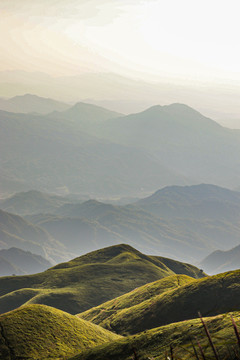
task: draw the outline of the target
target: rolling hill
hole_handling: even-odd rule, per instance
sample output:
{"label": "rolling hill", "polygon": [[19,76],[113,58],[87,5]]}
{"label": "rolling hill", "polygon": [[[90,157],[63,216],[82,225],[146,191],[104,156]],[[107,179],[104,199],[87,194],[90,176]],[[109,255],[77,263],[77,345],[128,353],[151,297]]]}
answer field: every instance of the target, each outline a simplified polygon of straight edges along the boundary
{"label": "rolling hill", "polygon": [[[233,311],[240,310],[238,300],[240,293],[240,282],[239,280],[240,270],[235,271],[191,281],[191,279],[181,278],[183,283],[172,283],[172,278],[170,278],[170,284],[167,283],[169,278],[163,279],[167,282],[166,289],[162,288],[161,280],[151,284],[146,285],[129,294],[126,294],[105,304],[101,304],[99,307],[91,309],[79,316],[120,334],[133,334],[164,325],[194,318],[198,317],[199,310],[203,316],[211,316]],[[141,296],[139,300],[138,297],[139,292]],[[160,291],[155,290],[160,287]]]}
{"label": "rolling hill", "polygon": [[[193,343],[198,357],[201,360],[201,352],[198,344],[199,342],[206,359],[214,359],[214,355],[203,327],[199,318],[171,324],[145,331],[139,334],[133,336],[129,336],[105,345],[97,346],[92,349],[83,351],[82,353],[68,360],[100,360],[104,359],[119,360],[130,360],[134,358],[144,359],[157,359],[161,360],[171,356],[174,359],[192,360],[197,358],[194,351]],[[232,360],[236,359],[237,346],[237,342],[231,320],[230,315],[236,320],[239,318],[240,312],[233,312],[233,313],[204,318],[204,321],[208,328],[215,346],[221,359],[225,359]]]}
{"label": "rolling hill", "polygon": [[25,276],[8,277],[0,278],[0,309],[1,313],[12,310],[17,307],[26,303],[34,303],[50,305],[73,314],[82,312],[92,307],[123,294],[137,287],[147,283],[173,274],[178,272],[197,278],[205,276],[200,270],[193,266],[176,262],[175,267],[173,262],[171,268],[167,267],[164,262],[155,257],[150,257],[143,254],[129,246],[123,244],[109,247],[95,251],[65,263],[60,264],[40,274]]}
{"label": "rolling hill", "polygon": [[0,325],[1,329],[0,336],[0,356],[2,360],[17,359],[30,359],[65,358],[73,355],[91,347],[118,339],[120,337],[97,326],[66,313],[56,309],[42,305],[28,305],[0,316]]}

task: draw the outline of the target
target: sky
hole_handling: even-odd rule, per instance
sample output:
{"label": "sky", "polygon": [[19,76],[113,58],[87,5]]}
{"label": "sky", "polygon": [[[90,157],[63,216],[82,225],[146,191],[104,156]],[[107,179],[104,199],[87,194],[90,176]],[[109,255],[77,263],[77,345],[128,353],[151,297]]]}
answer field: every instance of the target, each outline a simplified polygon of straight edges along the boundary
{"label": "sky", "polygon": [[[209,88],[224,88],[230,99],[234,93],[234,99],[240,95],[240,49],[239,44],[240,24],[239,20],[240,0],[92,0],[0,0],[0,7],[0,71],[21,70],[32,72],[42,72],[55,77],[72,76],[89,73],[113,73],[154,84],[160,82],[191,85],[200,84]],[[240,117],[240,109],[235,108],[234,117]],[[232,105],[225,112],[230,113]]]}
{"label": "sky", "polygon": [[7,0],[0,0],[1,57],[0,70],[20,69],[45,72],[55,76],[68,75],[90,71],[111,71],[127,75],[138,76],[145,79],[154,81],[159,78],[182,78],[206,81],[218,81],[225,80],[235,82],[240,80],[240,50],[238,37],[240,32],[239,12],[240,8],[239,1],[233,0],[167,0],[110,0]]}

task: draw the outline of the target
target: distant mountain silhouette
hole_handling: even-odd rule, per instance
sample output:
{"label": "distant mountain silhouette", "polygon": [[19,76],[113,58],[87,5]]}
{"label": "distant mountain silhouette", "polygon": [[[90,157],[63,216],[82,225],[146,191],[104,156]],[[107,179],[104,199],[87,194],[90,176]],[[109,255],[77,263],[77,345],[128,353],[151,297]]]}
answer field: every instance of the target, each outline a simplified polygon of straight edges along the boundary
{"label": "distant mountain silhouette", "polygon": [[48,98],[41,97],[34,95],[30,94],[26,94],[21,96],[16,96],[12,98],[6,100],[4,99],[0,99],[0,109],[6,111],[16,113],[33,113],[46,114],[50,113],[54,111],[63,111],[71,107],[68,104]]}
{"label": "distant mountain silhouette", "polygon": [[19,215],[36,214],[43,212],[45,213],[54,212],[56,208],[57,208],[67,203],[69,203],[72,201],[70,199],[55,195],[49,194],[34,190],[31,190],[26,192],[17,193],[5,199],[0,200],[0,209]]}
{"label": "distant mountain silhouette", "polygon": [[[0,134],[1,172],[3,177],[1,185],[5,193],[7,189],[7,178],[11,178],[10,191],[25,191],[32,188],[46,192],[61,192],[61,190],[86,194],[92,197],[102,195],[106,196],[119,195],[138,195],[169,184],[186,184],[187,180],[184,176],[177,174],[174,170],[170,170],[145,150],[115,144],[107,140],[97,138],[84,132],[81,127],[81,121],[73,121],[63,118],[52,118],[48,116],[37,116],[26,114],[16,114],[0,111]],[[94,111],[96,111],[96,106],[91,105]],[[100,109],[100,114],[104,110]]]}
{"label": "distant mountain silhouette", "polygon": [[240,245],[239,245],[227,251],[225,251],[217,250],[213,252],[200,262],[199,264],[204,270],[210,274],[216,274],[222,272],[233,270],[240,269]]}
{"label": "distant mountain silhouette", "polygon": [[215,184],[227,187],[234,187],[239,186],[240,180],[240,171],[238,154],[240,153],[240,132],[237,130],[232,130],[225,128],[186,105],[182,104],[173,104],[166,106],[154,106],[140,113],[133,114],[116,119],[110,120],[102,124],[100,132],[101,136],[124,145],[137,147],[146,149],[161,161],[167,167],[194,180],[198,183],[202,182]]}
{"label": "distant mountain silhouette", "polygon": [[25,220],[22,217],[0,210],[0,245],[1,249],[8,249],[12,247],[20,248],[25,251],[29,251],[47,258],[51,261],[58,262],[66,258],[67,250],[63,245],[48,234],[46,230]]}
{"label": "distant mountain silhouette", "polygon": [[[14,248],[0,250],[0,276],[5,276],[14,274],[17,275],[23,275],[36,273],[41,272],[51,267],[53,264],[41,256],[34,254],[29,251],[24,251],[18,248],[12,247]],[[6,261],[9,264],[9,269],[6,265]]]}

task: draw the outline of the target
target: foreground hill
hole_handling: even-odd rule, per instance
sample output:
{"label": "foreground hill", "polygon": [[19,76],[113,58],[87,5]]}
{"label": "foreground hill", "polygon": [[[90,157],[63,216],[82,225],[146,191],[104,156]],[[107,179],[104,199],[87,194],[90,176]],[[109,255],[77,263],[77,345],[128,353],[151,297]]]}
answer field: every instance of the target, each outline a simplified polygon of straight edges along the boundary
{"label": "foreground hill", "polygon": [[205,276],[200,270],[193,266],[186,264],[172,261],[171,267],[165,266],[164,259],[161,262],[157,257],[147,256],[127,245],[123,244],[102,249],[85,255],[68,262],[60,264],[40,274],[25,276],[8,277],[0,278],[0,312],[2,313],[13,309],[25,303],[39,303],[49,305],[66,311],[72,314],[82,312],[92,307],[130,291],[137,287],[158,279],[177,273],[182,273],[197,278]]}
{"label": "foreground hill", "polygon": [[217,250],[212,253],[203,260],[199,264],[204,270],[210,274],[214,274],[227,271],[238,269],[240,268],[240,245],[239,245],[227,251],[225,251]]}
{"label": "foreground hill", "polygon": [[[105,304],[101,304],[98,308],[92,309],[80,315],[82,317],[106,328],[111,329],[120,334],[127,333],[134,334],[149,329],[179,321],[185,320],[198,317],[198,311],[201,311],[203,316],[211,316],[231,311],[240,310],[238,299],[240,295],[240,270],[235,271],[222,274],[193,281],[185,280],[178,284],[172,286],[172,281],[166,286],[166,290],[155,292],[156,288],[162,285],[160,280],[152,284],[148,284],[141,288],[135,293],[125,295]],[[138,293],[142,293],[141,297],[141,301],[134,299]],[[153,292],[153,296],[148,295],[148,288]],[[131,298],[133,301],[126,301]],[[168,277],[165,281],[168,282]]]}
{"label": "foreground hill", "polygon": [[118,336],[105,330],[100,327],[56,309],[42,305],[29,305],[0,316],[0,324],[1,328],[0,339],[0,356],[1,360],[18,359],[33,359],[60,358],[73,355],[91,347],[120,338]]}
{"label": "foreground hill", "polygon": [[[119,360],[130,360],[138,358],[143,360],[152,359],[162,359],[170,358],[171,354],[171,345],[174,356],[173,358],[179,359],[190,360],[197,359],[193,351],[192,341],[194,345],[199,359],[202,359],[199,347],[197,341],[200,343],[206,359],[215,359],[212,349],[201,322],[200,319],[193,319],[168,325],[145,331],[136,335],[127,337],[118,341],[114,341],[109,344],[98,346],[90,350],[82,351],[84,352],[70,359],[73,360],[100,360],[104,359]],[[212,339],[221,359],[236,360],[237,342],[229,313],[217,316],[204,318],[205,323],[209,329]],[[236,321],[240,315],[239,311],[231,313]]]}
{"label": "foreground hill", "polygon": [[16,96],[12,98],[8,99],[0,99],[0,109],[6,111],[16,113],[32,113],[47,114],[54,111],[63,111],[69,108],[71,106],[65,103],[57,101],[49,98],[40,97],[35,95],[30,94],[26,94],[21,96]]}
{"label": "foreground hill", "polygon": [[[24,251],[20,249],[12,247],[14,248],[0,250],[0,276],[6,276],[14,274],[17,275],[31,274],[41,272],[51,267],[53,264],[41,256],[34,254],[29,251]],[[5,264],[7,261],[9,269]]]}

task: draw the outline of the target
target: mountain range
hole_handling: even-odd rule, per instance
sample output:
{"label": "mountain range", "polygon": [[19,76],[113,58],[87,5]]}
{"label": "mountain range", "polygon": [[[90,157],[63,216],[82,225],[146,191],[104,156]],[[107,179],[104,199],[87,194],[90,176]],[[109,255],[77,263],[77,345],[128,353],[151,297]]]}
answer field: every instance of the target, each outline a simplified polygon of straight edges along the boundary
{"label": "mountain range", "polygon": [[[215,250],[225,251],[239,245],[240,231],[239,217],[240,211],[239,193],[231,190],[208,184],[189,186],[174,186],[161,189],[148,197],[124,206],[115,205],[94,200],[81,201],[70,197],[63,197],[32,191],[20,193],[0,201],[0,207],[19,213],[25,217],[17,217],[10,213],[2,212],[6,219],[11,219],[6,230],[0,222],[0,229],[4,234],[2,248],[8,248],[14,246],[47,257],[55,262],[64,261],[96,249],[121,243],[127,243],[147,254],[159,254],[163,256],[197,264],[208,273],[209,267],[205,267],[205,263],[200,263],[203,259]],[[34,237],[25,236],[25,230],[19,231],[21,227],[38,228],[46,239],[37,240],[38,246],[33,247]],[[17,218],[22,225],[18,226],[18,233],[14,224]],[[7,240],[10,234],[15,235],[11,239]]]}
{"label": "mountain range", "polygon": [[[239,131],[225,128],[191,108],[182,104],[174,104],[166,106],[154,106],[140,113],[124,116],[95,105],[79,103],[62,111],[55,111],[47,115],[19,114],[0,111],[1,149],[2,158],[0,183],[3,194],[26,190],[30,188],[43,191],[59,193],[73,192],[96,197],[136,196],[141,197],[167,185],[179,185],[199,183],[210,183],[229,188],[239,188],[240,178],[239,165],[240,135]],[[46,174],[46,178],[42,179],[41,173]]]}

